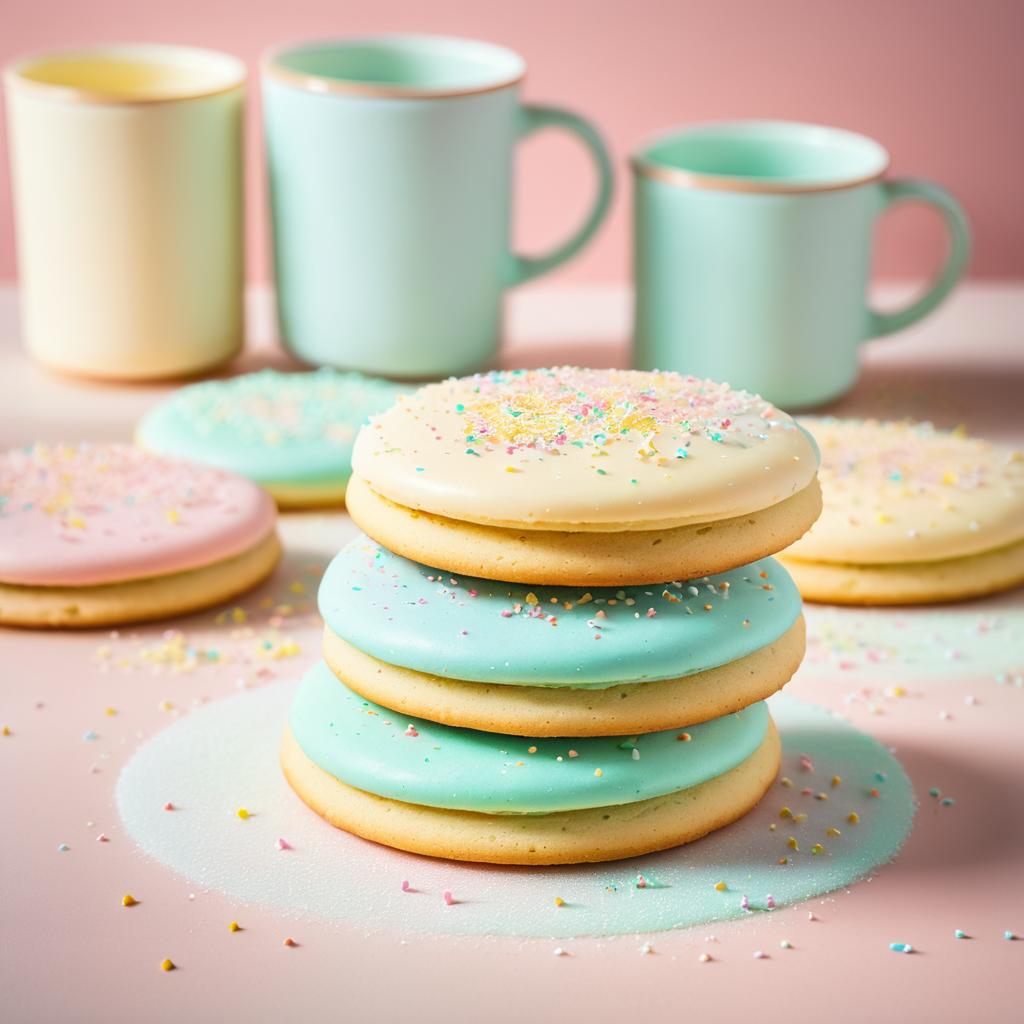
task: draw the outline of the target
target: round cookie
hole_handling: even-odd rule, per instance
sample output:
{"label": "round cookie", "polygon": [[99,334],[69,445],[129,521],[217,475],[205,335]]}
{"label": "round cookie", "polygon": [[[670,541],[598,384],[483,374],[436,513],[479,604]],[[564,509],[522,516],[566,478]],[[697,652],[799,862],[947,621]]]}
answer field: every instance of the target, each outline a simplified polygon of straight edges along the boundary
{"label": "round cookie", "polygon": [[151,454],[128,445],[40,445],[0,453],[0,623],[23,626],[89,627],[120,624],[186,613],[224,601],[252,587],[272,571],[280,556],[274,504],[266,493],[251,482],[217,469]]}
{"label": "round cookie", "polygon": [[210,380],[178,389],[144,416],[137,429],[137,442],[149,450],[211,464],[252,479],[268,489],[281,508],[302,508],[342,504],[351,468],[352,447],[357,431],[369,415],[383,411],[407,390],[383,380],[326,368],[311,372],[284,373],[271,370],[225,379]]}
{"label": "round cookie", "polygon": [[292,789],[315,812],[336,827],[384,845],[419,854],[462,861],[531,866],[601,862],[643,855],[692,842],[743,817],[751,811],[775,781],[781,758],[781,746],[774,726],[771,722],[761,746],[751,756],[726,773],[688,789],[635,803],[558,813],[527,815],[490,815],[415,805],[370,794],[339,781],[310,760],[289,731],[285,734],[280,755],[283,772]]}
{"label": "round cookie", "polygon": [[360,693],[392,708],[448,724],[519,735],[581,736],[666,729],[715,718],[762,699],[783,686],[799,665],[805,645],[799,592],[782,568],[770,559],[701,580],[611,589],[528,586],[442,573],[395,554],[364,537],[356,537],[334,558],[323,576],[318,603],[326,623],[324,656],[338,677]]}
{"label": "round cookie", "polygon": [[822,460],[820,473],[826,508],[813,529],[781,556],[807,599],[834,603],[867,604],[927,603],[963,599],[1009,589],[1024,582],[1024,455],[957,432],[940,431],[927,423],[824,419],[804,420],[820,445]]}
{"label": "round cookie", "polygon": [[359,525],[381,543],[413,559],[480,576],[563,585],[614,585],[699,576],[749,562],[793,543],[814,520],[820,508],[816,480],[817,455],[812,441],[790,418],[756,396],[674,373],[563,368],[491,373],[426,386],[369,421],[355,442],[349,510]]}

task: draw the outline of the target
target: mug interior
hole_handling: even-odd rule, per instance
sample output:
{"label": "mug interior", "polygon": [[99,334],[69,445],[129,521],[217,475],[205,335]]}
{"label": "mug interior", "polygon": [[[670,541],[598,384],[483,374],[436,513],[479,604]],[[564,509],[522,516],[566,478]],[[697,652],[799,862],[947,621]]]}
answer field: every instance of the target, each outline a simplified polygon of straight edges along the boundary
{"label": "mug interior", "polygon": [[319,81],[325,89],[333,85],[363,87],[365,91],[394,91],[426,94],[485,91],[511,84],[521,78],[525,70],[524,61],[515,52],[491,44],[454,38],[429,36],[388,36],[374,38],[313,43],[278,51],[267,61],[270,72],[283,71],[289,79],[297,77],[313,87]]}
{"label": "mug interior", "polygon": [[834,187],[878,177],[888,166],[888,154],[882,146],[867,137],[835,128],[787,122],[737,122],[695,127],[658,140],[647,147],[639,156],[640,162],[703,178],[740,179],[781,185]]}
{"label": "mug interior", "polygon": [[131,102],[190,98],[226,90],[242,83],[245,78],[245,67],[242,61],[229,55],[203,49],[157,45],[137,45],[99,48],[37,55],[25,58],[8,68],[8,80],[45,87],[64,94],[115,101]]}

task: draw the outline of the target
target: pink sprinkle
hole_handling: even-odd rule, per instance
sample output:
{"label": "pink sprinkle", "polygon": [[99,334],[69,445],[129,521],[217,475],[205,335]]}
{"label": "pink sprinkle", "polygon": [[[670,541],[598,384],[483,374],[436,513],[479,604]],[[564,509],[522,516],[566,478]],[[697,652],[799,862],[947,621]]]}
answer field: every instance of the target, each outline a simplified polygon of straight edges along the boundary
{"label": "pink sprinkle", "polygon": [[508,618],[512,616],[512,612],[510,610],[506,609],[500,612],[501,617]]}
{"label": "pink sprinkle", "polygon": [[774,896],[769,894],[766,898],[766,905],[767,909],[772,910],[776,908],[776,902]]}
{"label": "pink sprinkle", "polygon": [[740,907],[744,910],[749,910],[749,901],[748,896],[744,894],[741,899]]}
{"label": "pink sprinkle", "polygon": [[457,903],[450,890],[445,890],[443,893],[443,897],[446,905],[451,906]]}
{"label": "pink sprinkle", "polygon": [[401,892],[407,893],[413,891],[408,880],[403,880],[401,884]]}
{"label": "pink sprinkle", "polygon": [[462,636],[466,636],[468,635],[468,631],[466,629],[462,629],[460,632]]}
{"label": "pink sprinkle", "polygon": [[812,795],[814,789],[806,787],[801,790],[801,795],[806,796]]}
{"label": "pink sprinkle", "polygon": [[417,729],[411,724],[409,724],[406,730],[404,735],[412,737],[418,737],[419,733]]}
{"label": "pink sprinkle", "polygon": [[171,811],[175,810],[175,806],[171,802],[167,801],[163,806],[164,811]]}
{"label": "pink sprinkle", "polygon": [[654,608],[649,608],[646,613],[646,617],[650,619],[656,617],[657,613]]}
{"label": "pink sprinkle", "polygon": [[291,850],[292,846],[282,837],[278,837],[277,842],[277,846],[279,850]]}
{"label": "pink sprinkle", "polygon": [[474,598],[478,596],[478,591],[474,589],[469,589],[468,593],[470,597]]}
{"label": "pink sprinkle", "polygon": [[814,766],[812,760],[806,755],[800,755],[799,760],[799,766],[801,771],[813,771]]}
{"label": "pink sprinkle", "polygon": [[646,888],[648,883],[643,875],[639,874],[637,878],[636,887],[642,889]]}
{"label": "pink sprinkle", "polygon": [[109,842],[109,838],[105,834],[101,833],[96,837],[96,841],[103,843]]}

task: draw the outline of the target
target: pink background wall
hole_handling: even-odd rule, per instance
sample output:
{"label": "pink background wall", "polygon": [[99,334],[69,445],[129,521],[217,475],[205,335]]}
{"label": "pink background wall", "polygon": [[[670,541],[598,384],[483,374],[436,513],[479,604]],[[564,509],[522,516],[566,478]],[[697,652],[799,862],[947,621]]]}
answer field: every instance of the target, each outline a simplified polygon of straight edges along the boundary
{"label": "pink background wall", "polygon": [[[734,117],[791,118],[835,124],[874,135],[893,152],[893,173],[932,176],[956,192],[968,209],[976,233],[975,276],[1024,276],[1024,60],[1024,4],[1016,0],[512,0],[379,0],[375,3],[313,0],[0,0],[0,61],[27,50],[104,41],[166,41],[209,46],[241,55],[254,71],[259,52],[278,41],[386,30],[426,31],[479,37],[508,45],[524,54],[530,65],[524,96],[574,107],[596,119],[614,150],[618,169],[633,145],[664,128],[687,121]],[[523,146],[516,236],[534,250],[561,236],[585,205],[588,185],[586,161],[571,144],[551,134]],[[928,274],[941,257],[941,231],[927,212],[910,210],[891,215],[881,233],[877,269],[884,277]],[[624,279],[629,269],[629,181],[622,173],[614,212],[595,244],[559,275],[565,281],[596,282]],[[258,94],[254,87],[249,115],[249,248],[251,277],[267,275],[267,237],[258,125]],[[5,151],[0,157],[0,280],[15,274]]]}

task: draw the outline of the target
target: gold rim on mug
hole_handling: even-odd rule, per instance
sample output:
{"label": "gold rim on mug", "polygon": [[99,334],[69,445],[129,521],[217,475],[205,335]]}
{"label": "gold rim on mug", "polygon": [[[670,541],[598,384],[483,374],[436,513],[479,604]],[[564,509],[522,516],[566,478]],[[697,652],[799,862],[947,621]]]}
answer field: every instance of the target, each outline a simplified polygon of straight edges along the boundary
{"label": "gold rim on mug", "polygon": [[[22,90],[62,101],[117,106],[150,105],[192,101],[222,95],[244,87],[247,76],[246,66],[241,59],[223,52],[199,47],[139,43],[89,47],[81,49],[34,52],[17,58],[3,67],[3,80],[5,88]],[[237,66],[234,78],[223,85],[207,89],[181,90],[173,93],[136,96],[35,80],[26,76],[26,71],[45,62],[79,58],[126,57],[133,53],[152,58],[161,53],[181,56],[198,55],[206,59],[214,58]]]}
{"label": "gold rim on mug", "polygon": [[[264,74],[287,85],[320,94],[337,94],[370,98],[411,99],[425,100],[455,98],[498,91],[521,83],[526,75],[525,62],[518,74],[495,83],[458,89],[431,89],[360,81],[291,70],[277,62],[284,54],[316,45],[299,43],[276,48],[265,54],[261,61],[261,68]],[[386,42],[389,36],[377,36],[342,41],[350,43]],[[514,51],[488,43],[488,45],[517,57]],[[449,39],[441,36],[423,38]],[[400,36],[394,38],[413,38]]]}
{"label": "gold rim on mug", "polygon": [[854,179],[837,182],[809,183],[801,184],[771,181],[733,176],[695,173],[647,161],[641,157],[634,157],[629,161],[633,170],[644,177],[677,187],[754,194],[791,194],[829,192],[853,188],[881,180],[888,170],[888,161],[878,172]]}

